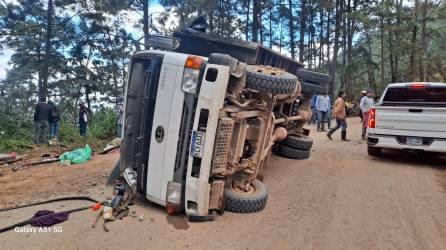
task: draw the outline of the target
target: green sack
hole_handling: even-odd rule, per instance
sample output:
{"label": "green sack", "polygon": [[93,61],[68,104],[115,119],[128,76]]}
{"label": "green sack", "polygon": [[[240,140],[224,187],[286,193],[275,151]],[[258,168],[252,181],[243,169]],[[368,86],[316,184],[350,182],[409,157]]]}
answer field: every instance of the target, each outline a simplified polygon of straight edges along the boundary
{"label": "green sack", "polygon": [[75,150],[68,152],[63,153],[59,158],[59,159],[61,162],[70,161],[71,164],[76,164],[83,163],[90,160],[92,151],[89,145],[87,145],[83,148],[79,148]]}

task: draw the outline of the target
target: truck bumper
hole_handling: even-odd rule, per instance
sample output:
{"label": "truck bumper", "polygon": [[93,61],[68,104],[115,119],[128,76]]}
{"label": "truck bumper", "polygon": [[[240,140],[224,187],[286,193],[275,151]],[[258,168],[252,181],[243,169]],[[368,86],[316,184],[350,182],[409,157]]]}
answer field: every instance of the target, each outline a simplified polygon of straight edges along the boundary
{"label": "truck bumper", "polygon": [[[207,64],[204,75],[196,108],[196,113],[193,126],[193,131],[203,131],[199,124],[204,122],[200,120],[201,114],[203,110],[207,110],[207,117],[204,140],[203,152],[201,157],[193,156],[191,150],[189,150],[189,155],[186,178],[185,201],[185,211],[187,216],[209,216],[209,200],[211,188],[209,181],[214,145],[220,110],[223,106],[227,86],[229,78],[229,67],[211,64]],[[190,148],[192,149],[193,140],[191,140]]]}
{"label": "truck bumper", "polygon": [[384,148],[397,149],[404,150],[402,149],[418,150],[430,152],[435,152],[446,153],[446,138],[428,138],[430,142],[425,145],[416,146],[400,142],[399,138],[403,136],[386,135],[368,134],[367,144],[372,147]]}

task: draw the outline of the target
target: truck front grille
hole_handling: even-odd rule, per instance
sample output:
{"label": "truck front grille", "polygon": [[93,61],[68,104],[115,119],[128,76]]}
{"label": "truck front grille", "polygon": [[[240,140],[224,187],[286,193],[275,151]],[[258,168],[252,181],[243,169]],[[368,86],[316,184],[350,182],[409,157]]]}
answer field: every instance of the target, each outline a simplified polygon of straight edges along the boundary
{"label": "truck front grille", "polygon": [[186,171],[186,167],[188,163],[189,153],[189,147],[193,126],[196,105],[198,100],[197,97],[186,93],[183,109],[182,115],[179,138],[177,146],[178,151],[177,151],[175,167],[174,181],[182,183],[185,176]]}
{"label": "truck front grille", "polygon": [[228,153],[230,145],[231,145],[232,135],[234,127],[234,120],[229,118],[223,118],[219,120],[213,155],[212,168],[212,173],[219,176],[224,176],[226,173],[228,157]]}

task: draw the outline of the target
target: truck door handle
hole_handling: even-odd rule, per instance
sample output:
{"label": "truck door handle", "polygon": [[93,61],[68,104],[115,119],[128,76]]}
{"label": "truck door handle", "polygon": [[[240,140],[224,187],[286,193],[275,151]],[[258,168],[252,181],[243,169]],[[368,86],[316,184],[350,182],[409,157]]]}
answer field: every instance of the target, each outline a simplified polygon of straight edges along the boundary
{"label": "truck door handle", "polygon": [[423,109],[409,109],[409,112],[418,113],[424,112],[423,111]]}

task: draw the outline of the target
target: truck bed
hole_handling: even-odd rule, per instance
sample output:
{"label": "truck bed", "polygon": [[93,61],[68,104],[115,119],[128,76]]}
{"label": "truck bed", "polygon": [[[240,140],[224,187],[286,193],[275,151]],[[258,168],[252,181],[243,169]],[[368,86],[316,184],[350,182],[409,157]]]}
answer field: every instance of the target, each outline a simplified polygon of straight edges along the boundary
{"label": "truck bed", "polygon": [[296,70],[305,67],[302,63],[280,54],[258,43],[245,41],[238,39],[226,38],[206,33],[201,32],[191,29],[186,29],[174,32],[173,36],[181,40],[180,45],[176,50],[176,52],[199,55],[207,57],[212,53],[218,53],[227,54],[239,60],[248,64],[269,65],[275,67],[284,69],[290,73],[295,74]]}

